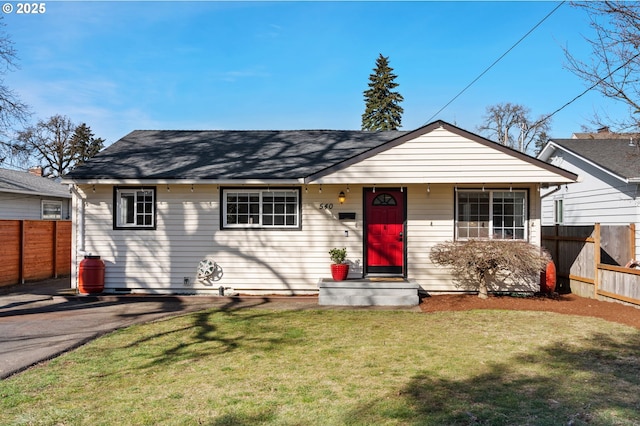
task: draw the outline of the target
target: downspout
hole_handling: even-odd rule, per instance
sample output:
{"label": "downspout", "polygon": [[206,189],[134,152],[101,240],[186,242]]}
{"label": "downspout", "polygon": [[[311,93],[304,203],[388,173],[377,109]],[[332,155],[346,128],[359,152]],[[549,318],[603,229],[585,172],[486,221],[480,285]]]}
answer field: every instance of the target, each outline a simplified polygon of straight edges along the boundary
{"label": "downspout", "polygon": [[78,190],[76,184],[70,184],[69,187],[72,194],[72,209],[73,213],[72,220],[72,253],[71,259],[72,263],[71,274],[71,288],[78,288],[77,274],[79,262],[77,257],[81,256],[84,257],[85,251],[85,200]]}
{"label": "downspout", "polygon": [[561,185],[558,185],[555,189],[543,195],[541,193],[540,198],[542,200],[544,198],[557,192],[561,189]]}

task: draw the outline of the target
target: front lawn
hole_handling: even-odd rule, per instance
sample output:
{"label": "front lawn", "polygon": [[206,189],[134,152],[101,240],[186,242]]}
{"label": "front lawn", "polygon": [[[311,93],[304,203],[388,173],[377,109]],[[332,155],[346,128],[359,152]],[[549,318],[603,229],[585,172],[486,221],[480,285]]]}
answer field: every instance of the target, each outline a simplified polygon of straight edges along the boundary
{"label": "front lawn", "polygon": [[276,311],[257,309],[226,311],[211,310],[118,331],[52,361],[0,382],[0,425],[425,425],[480,424],[503,425],[640,425],[640,333],[636,329],[596,319],[537,312],[499,311],[476,311],[427,314],[403,311],[353,310]]}

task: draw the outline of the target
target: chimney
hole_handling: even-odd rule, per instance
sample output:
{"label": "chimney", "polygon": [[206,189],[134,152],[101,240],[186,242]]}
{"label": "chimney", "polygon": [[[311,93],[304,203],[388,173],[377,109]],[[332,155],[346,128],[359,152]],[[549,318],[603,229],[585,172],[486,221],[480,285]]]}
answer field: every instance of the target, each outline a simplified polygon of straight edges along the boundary
{"label": "chimney", "polygon": [[605,126],[597,129],[597,133],[610,133],[610,130],[608,126]]}
{"label": "chimney", "polygon": [[42,167],[40,166],[36,166],[28,169],[28,172],[33,175],[38,176],[42,176]]}

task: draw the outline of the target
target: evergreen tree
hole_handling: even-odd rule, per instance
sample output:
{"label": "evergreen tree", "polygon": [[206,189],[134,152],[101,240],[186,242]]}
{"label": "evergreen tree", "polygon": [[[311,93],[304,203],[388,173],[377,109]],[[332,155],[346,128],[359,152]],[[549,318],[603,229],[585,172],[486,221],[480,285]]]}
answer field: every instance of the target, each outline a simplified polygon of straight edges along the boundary
{"label": "evergreen tree", "polygon": [[403,108],[398,104],[403,101],[403,97],[398,91],[392,91],[399,85],[393,81],[397,76],[392,73],[393,68],[389,67],[388,58],[380,54],[376,61],[376,67],[373,74],[370,74],[368,83],[369,89],[364,91],[365,107],[365,111],[362,117],[362,130],[376,131],[383,130],[397,130],[401,125],[401,116],[403,112]]}
{"label": "evergreen tree", "polygon": [[86,123],[82,123],[81,125],[77,126],[74,133],[71,138],[71,148],[75,156],[75,166],[80,165],[98,153],[104,146],[104,139],[100,138],[95,138],[93,133],[90,128]]}

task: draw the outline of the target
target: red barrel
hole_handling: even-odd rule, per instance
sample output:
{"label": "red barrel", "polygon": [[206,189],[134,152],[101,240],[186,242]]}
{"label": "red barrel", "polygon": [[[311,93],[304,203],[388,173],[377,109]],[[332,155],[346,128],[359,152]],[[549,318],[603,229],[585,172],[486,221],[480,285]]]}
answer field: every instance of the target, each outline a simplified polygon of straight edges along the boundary
{"label": "red barrel", "polygon": [[99,256],[85,256],[83,260],[80,262],[79,269],[79,279],[78,281],[79,293],[83,294],[102,293],[104,289],[104,279],[105,267],[104,263]]}

